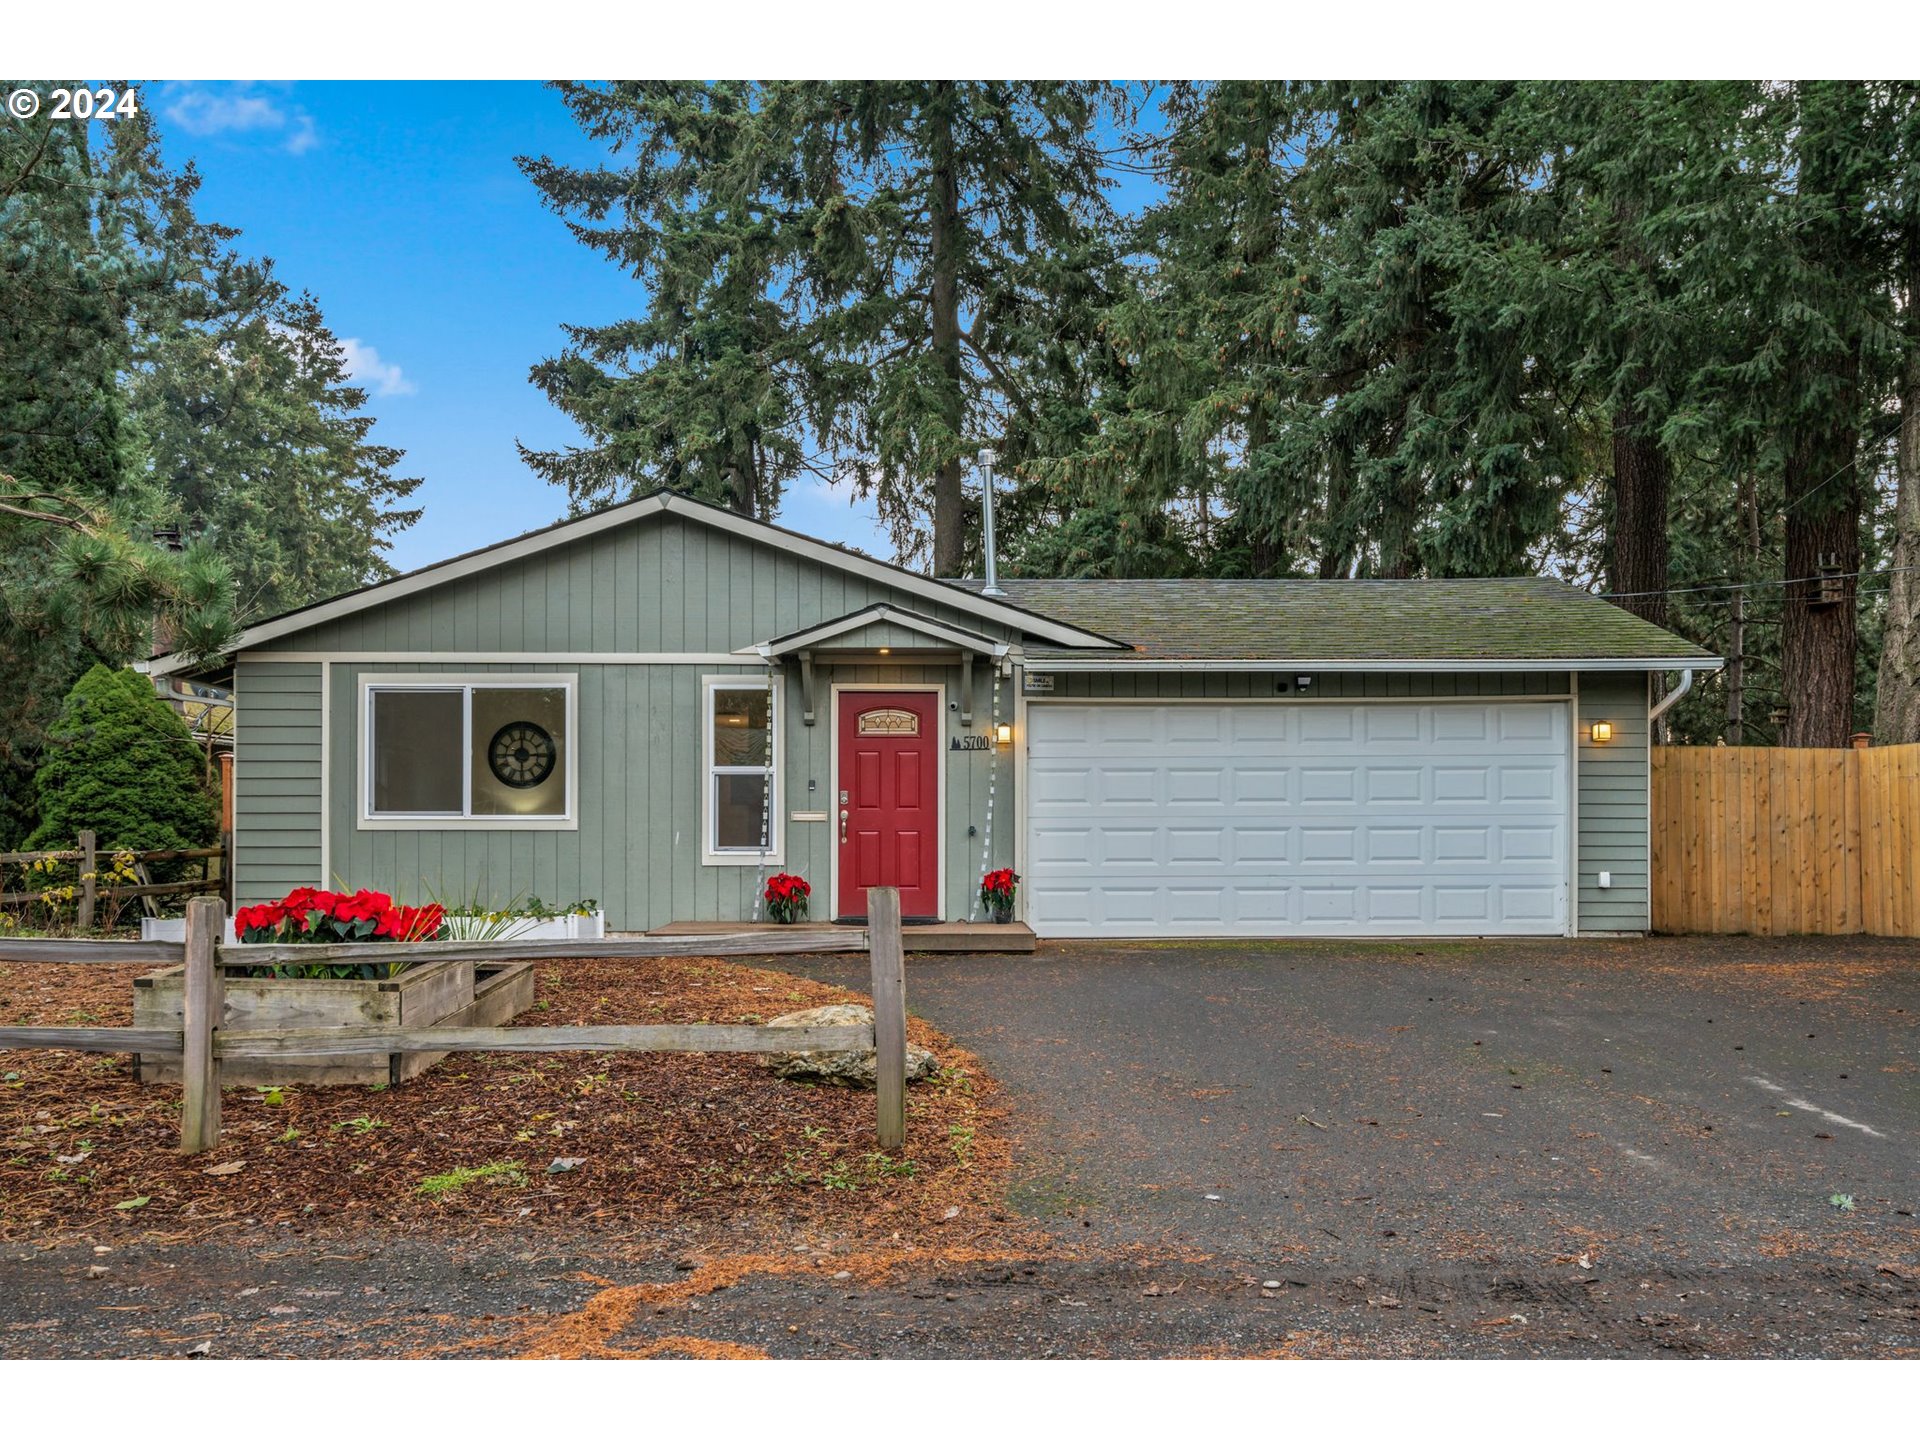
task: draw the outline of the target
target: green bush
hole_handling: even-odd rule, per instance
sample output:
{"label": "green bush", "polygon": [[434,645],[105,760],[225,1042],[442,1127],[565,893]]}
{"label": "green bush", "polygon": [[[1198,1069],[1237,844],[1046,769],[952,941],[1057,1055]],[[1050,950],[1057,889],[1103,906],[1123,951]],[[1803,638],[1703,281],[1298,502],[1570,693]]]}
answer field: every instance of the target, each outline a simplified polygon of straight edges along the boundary
{"label": "green bush", "polygon": [[92,828],[102,851],[197,848],[216,842],[218,821],[214,802],[201,781],[205,759],[182,720],[142,675],[97,664],[75,683],[50,730],[34,783],[41,822],[28,839],[27,849],[70,848],[81,830]]}

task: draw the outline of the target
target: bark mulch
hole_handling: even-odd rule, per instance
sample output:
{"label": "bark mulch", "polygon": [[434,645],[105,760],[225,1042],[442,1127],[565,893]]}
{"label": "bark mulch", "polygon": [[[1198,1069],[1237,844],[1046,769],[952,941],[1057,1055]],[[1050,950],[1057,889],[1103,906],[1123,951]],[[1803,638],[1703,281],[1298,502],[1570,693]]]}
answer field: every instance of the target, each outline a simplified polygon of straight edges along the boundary
{"label": "bark mulch", "polygon": [[[908,1144],[899,1158],[877,1152],[873,1093],[778,1081],[750,1055],[457,1055],[399,1087],[228,1088],[222,1144],[203,1156],[178,1155],[178,1088],[137,1084],[129,1057],[0,1051],[0,1240],[190,1240],[231,1227],[275,1225],[316,1232],[529,1225],[560,1220],[640,1231],[713,1222],[774,1232],[797,1224],[898,1242],[925,1228],[952,1235],[996,1222],[1010,1150],[998,1089],[976,1058],[916,1018],[909,1035],[940,1057],[941,1075],[909,1089]],[[517,1024],[738,1023],[863,996],[820,982],[712,958],[541,966],[534,1005]],[[135,966],[0,964],[0,1025],[128,1025]],[[561,1158],[583,1162],[558,1174],[548,1167]]]}

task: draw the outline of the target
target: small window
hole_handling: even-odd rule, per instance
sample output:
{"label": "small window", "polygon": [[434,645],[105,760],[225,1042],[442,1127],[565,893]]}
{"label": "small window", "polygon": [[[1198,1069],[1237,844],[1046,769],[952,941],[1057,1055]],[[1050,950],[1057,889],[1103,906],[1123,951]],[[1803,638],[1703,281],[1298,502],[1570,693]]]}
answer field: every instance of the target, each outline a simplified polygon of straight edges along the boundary
{"label": "small window", "polygon": [[517,677],[497,683],[389,683],[371,678],[366,684],[364,821],[399,822],[411,820],[463,823],[562,822],[571,817],[571,685]]}
{"label": "small window", "polygon": [[776,728],[780,694],[777,682],[771,692],[766,682],[709,680],[705,692],[705,852],[708,863],[778,863],[784,842],[776,819],[780,813],[778,766],[780,740]]}

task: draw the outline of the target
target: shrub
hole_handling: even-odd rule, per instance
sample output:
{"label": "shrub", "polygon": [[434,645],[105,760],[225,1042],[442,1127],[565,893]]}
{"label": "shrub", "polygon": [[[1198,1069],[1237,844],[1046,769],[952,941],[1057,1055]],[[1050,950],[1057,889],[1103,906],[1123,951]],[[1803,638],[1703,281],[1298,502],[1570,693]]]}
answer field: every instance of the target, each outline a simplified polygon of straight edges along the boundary
{"label": "shrub", "polygon": [[215,806],[202,782],[203,757],[182,720],[141,675],[96,664],[70,690],[52,727],[34,780],[40,823],[27,840],[27,849],[69,849],[82,829],[94,830],[101,851],[199,848],[216,842],[218,821]]}

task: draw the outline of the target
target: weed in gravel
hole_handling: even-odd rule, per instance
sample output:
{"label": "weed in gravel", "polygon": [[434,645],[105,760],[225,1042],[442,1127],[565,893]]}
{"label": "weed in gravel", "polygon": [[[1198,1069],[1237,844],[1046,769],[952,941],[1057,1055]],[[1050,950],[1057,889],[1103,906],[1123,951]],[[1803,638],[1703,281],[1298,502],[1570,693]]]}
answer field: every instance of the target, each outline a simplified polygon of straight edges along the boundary
{"label": "weed in gravel", "polygon": [[957,1164],[963,1168],[969,1166],[975,1137],[974,1129],[968,1125],[955,1123],[948,1126],[949,1146],[955,1156]]}
{"label": "weed in gravel", "polygon": [[527,1181],[522,1162],[515,1160],[490,1162],[478,1167],[459,1167],[449,1172],[425,1177],[416,1188],[416,1193],[436,1199],[458,1191],[469,1184],[481,1181],[497,1184],[525,1185]]}

